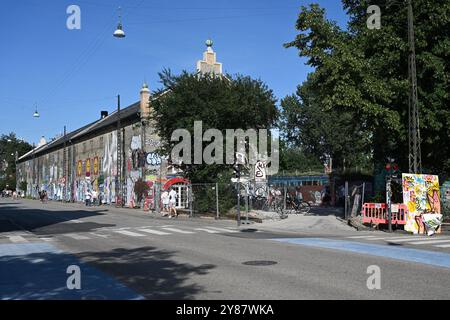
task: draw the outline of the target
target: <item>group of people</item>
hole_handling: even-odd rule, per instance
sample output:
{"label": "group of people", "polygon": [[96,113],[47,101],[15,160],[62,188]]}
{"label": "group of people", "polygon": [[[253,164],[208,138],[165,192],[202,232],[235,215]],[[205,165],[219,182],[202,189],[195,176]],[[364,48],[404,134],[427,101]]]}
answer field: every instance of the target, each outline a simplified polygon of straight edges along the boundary
{"label": "group of people", "polygon": [[163,207],[163,216],[167,216],[170,218],[174,217],[178,217],[178,213],[176,209],[176,204],[178,196],[178,194],[173,187],[170,187],[169,190],[164,190],[162,194],[161,195],[161,200]]}
{"label": "group of people", "polygon": [[93,190],[87,189],[85,195],[85,205],[88,206],[96,205],[100,205],[99,199],[99,195],[97,191],[95,190]]}

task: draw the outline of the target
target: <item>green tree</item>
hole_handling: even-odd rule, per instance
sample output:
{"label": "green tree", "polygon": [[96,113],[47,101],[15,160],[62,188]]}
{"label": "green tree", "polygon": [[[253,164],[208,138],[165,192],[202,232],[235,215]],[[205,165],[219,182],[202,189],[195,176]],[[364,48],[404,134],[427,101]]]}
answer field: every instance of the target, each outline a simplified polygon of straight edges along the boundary
{"label": "green tree", "polygon": [[[225,138],[225,129],[272,129],[277,121],[278,112],[275,104],[276,100],[271,90],[260,80],[255,80],[245,76],[217,76],[183,73],[177,76],[171,74],[169,70],[165,70],[159,74],[163,88],[155,93],[161,96],[151,103],[154,111],[152,115],[158,133],[162,140],[161,149],[162,154],[169,156],[172,149],[177,143],[171,141],[172,133],[177,129],[187,129],[191,134],[191,145],[194,146],[194,121],[202,121],[203,131],[212,128],[220,130]],[[179,166],[192,182],[215,182],[220,174],[231,169],[231,165],[180,164]],[[203,147],[210,143],[204,142]]]}
{"label": "green tree", "polygon": [[14,133],[10,133],[8,134],[3,134],[0,138],[0,190],[4,190],[7,186],[12,189],[16,189],[16,151],[19,157],[32,149],[32,146],[26,142],[18,139]]}
{"label": "green tree", "polygon": [[[372,150],[375,164],[384,164],[387,156],[398,160],[404,172],[408,169],[408,53],[406,4],[398,5],[392,1],[342,0],[349,17],[348,29],[342,30],[336,23],[325,18],[325,10],[314,4],[307,7],[302,7],[295,27],[299,32],[295,40],[284,45],[299,49],[299,55],[308,59],[307,63],[316,68],[308,80],[317,94],[316,107],[326,112],[349,113],[362,127],[368,148]],[[416,40],[417,68],[423,167],[428,172],[438,173],[449,176],[450,171],[450,141],[449,78],[449,62],[450,42],[448,30],[450,29],[450,3],[446,0],[415,0],[414,5],[414,16]],[[367,29],[367,7],[374,4],[380,6],[382,14],[381,29]]]}

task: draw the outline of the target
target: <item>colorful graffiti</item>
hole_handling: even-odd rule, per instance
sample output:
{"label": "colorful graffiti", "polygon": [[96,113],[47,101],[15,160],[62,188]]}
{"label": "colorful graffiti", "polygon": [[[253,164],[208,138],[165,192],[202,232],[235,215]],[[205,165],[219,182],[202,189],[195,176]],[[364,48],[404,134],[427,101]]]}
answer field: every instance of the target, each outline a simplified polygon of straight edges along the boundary
{"label": "colorful graffiti", "polygon": [[403,198],[403,202],[408,206],[408,215],[405,227],[405,230],[415,234],[419,233],[419,226],[415,217],[425,213],[434,213],[439,214],[441,213],[440,200],[440,192],[438,176],[432,175],[408,174],[403,174],[402,176]]}

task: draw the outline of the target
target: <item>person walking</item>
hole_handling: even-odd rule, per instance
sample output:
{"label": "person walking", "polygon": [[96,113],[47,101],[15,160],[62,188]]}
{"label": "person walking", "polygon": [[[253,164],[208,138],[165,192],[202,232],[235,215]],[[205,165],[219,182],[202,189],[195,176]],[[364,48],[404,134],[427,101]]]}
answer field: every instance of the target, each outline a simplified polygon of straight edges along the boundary
{"label": "person walking", "polygon": [[92,195],[89,189],[88,188],[85,194],[85,204],[86,206],[90,206],[91,202],[91,199]]}
{"label": "person walking", "polygon": [[161,196],[161,200],[163,205],[163,216],[167,216],[169,213],[169,192],[166,190],[165,189]]}
{"label": "person walking", "polygon": [[95,206],[99,205],[98,204],[98,192],[94,189],[91,194],[92,196],[92,204]]}
{"label": "person walking", "polygon": [[176,208],[176,203],[178,194],[177,193],[174,189],[174,188],[171,187],[170,189],[169,196],[169,218],[172,218],[172,212],[174,212],[175,217],[178,217],[178,214]]}

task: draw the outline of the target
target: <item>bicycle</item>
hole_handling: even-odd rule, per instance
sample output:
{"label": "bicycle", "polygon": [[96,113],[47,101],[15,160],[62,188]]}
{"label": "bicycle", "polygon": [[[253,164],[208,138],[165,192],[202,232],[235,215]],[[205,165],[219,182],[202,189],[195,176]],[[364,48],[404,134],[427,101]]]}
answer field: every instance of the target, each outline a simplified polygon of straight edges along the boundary
{"label": "bicycle", "polygon": [[296,214],[303,214],[307,215],[310,211],[311,210],[311,206],[308,202],[304,201],[298,201],[291,199],[287,199],[286,205],[286,209],[292,213],[292,211]]}

